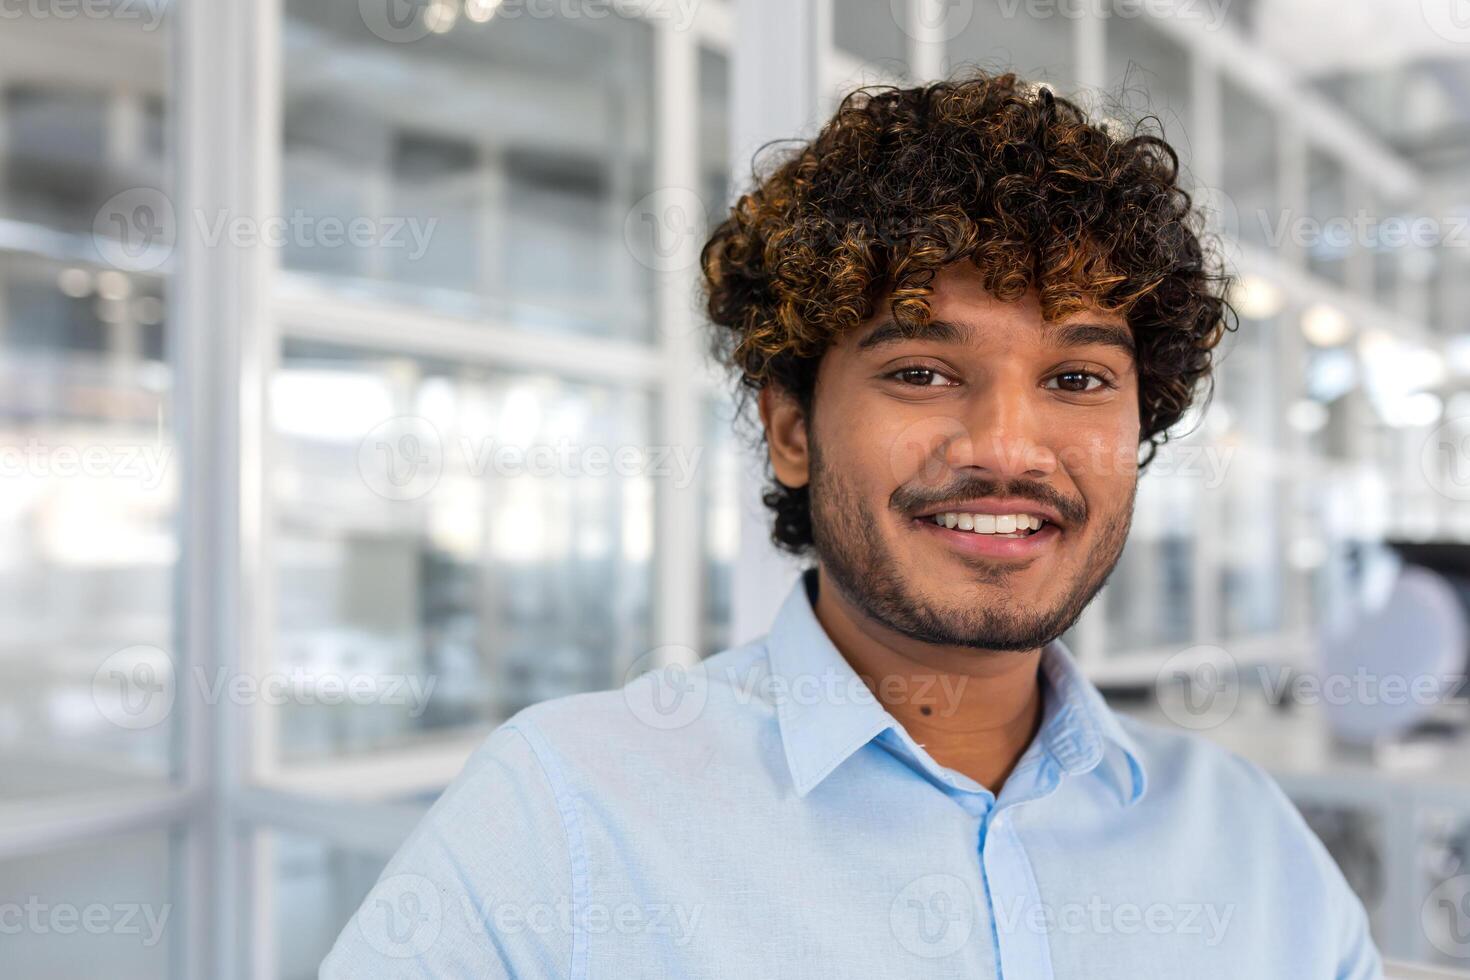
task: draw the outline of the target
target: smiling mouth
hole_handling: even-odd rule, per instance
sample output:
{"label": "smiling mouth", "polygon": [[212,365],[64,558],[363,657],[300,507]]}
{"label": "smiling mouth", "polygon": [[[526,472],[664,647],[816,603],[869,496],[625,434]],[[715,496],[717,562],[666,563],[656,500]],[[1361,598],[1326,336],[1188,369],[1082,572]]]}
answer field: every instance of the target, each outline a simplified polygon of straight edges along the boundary
{"label": "smiling mouth", "polygon": [[953,511],[935,514],[919,520],[946,528],[990,537],[1018,539],[1032,536],[1047,527],[1055,527],[1047,519],[1039,515],[1021,512],[1001,515]]}

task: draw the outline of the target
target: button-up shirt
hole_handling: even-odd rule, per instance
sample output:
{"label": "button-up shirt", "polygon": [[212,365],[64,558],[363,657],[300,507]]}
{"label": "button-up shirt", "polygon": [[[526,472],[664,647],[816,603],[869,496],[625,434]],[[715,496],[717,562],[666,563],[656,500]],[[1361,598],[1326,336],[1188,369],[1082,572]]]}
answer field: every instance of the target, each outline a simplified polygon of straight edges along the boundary
{"label": "button-up shirt", "polygon": [[1199,738],[1116,716],[1058,640],[1041,651],[1042,716],[1038,732],[997,794],[935,761],[886,710],[825,634],[799,582],[764,639],[710,657],[695,668],[654,670],[618,690],[557,698],[522,710],[492,733],[395,856],[322,966],[321,977],[817,980],[892,978],[1366,980],[1382,975],[1362,906],[1319,841],[1272,780],[1252,764]]}

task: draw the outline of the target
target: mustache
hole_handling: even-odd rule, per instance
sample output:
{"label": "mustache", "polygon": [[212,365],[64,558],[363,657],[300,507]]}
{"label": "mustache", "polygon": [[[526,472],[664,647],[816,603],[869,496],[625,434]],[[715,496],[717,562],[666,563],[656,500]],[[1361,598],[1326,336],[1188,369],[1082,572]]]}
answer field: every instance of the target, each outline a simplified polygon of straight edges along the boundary
{"label": "mustache", "polygon": [[890,498],[890,506],[901,513],[912,513],[921,509],[989,497],[1000,498],[1017,498],[1032,501],[1053,508],[1069,526],[1079,526],[1085,522],[1087,515],[1086,503],[1065,496],[1050,486],[1030,480],[1003,481],[985,477],[973,476],[961,478],[946,486],[904,485],[895,490]]}

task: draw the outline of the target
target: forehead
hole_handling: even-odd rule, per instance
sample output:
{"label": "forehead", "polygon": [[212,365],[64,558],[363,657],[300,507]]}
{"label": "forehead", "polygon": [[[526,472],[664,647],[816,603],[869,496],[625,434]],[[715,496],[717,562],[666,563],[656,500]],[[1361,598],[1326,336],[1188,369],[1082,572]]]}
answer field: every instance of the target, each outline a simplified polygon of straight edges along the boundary
{"label": "forehead", "polygon": [[[1039,295],[1032,289],[1016,300],[1000,300],[985,289],[981,273],[969,261],[947,265],[936,274],[932,284],[930,326],[918,332],[918,338],[949,343],[1006,343],[1012,341],[1040,341],[1060,346],[1101,343],[1133,354],[1133,340],[1125,318],[1092,307],[1055,323],[1043,320]],[[889,304],[885,301],[851,337],[859,352],[902,340],[904,333],[892,321]]]}

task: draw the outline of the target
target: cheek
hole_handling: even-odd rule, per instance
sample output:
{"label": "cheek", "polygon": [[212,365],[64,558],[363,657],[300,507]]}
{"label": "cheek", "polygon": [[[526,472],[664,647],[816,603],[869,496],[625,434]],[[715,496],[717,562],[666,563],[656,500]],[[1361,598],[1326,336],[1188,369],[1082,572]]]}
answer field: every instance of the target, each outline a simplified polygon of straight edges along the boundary
{"label": "cheek", "polygon": [[955,416],[931,412],[892,413],[873,424],[866,424],[875,453],[880,454],[883,467],[881,474],[890,487],[938,485],[947,481],[952,457],[958,454],[965,455],[970,444],[970,433],[962,420]]}
{"label": "cheek", "polygon": [[890,415],[870,410],[855,400],[834,400],[824,403],[817,417],[814,442],[821,461],[822,477],[829,487],[840,487],[848,494],[855,494],[866,501],[870,498],[882,503],[898,484],[894,479],[895,447],[904,424]]}
{"label": "cheek", "polygon": [[1092,507],[1111,510],[1113,498],[1129,496],[1137,479],[1137,462],[1139,450],[1137,416],[1135,411],[1131,418],[1120,414],[1118,419],[1068,427],[1065,444],[1057,448],[1057,455],[1062,465]]}

